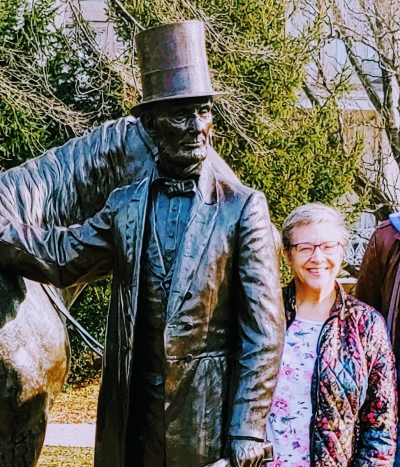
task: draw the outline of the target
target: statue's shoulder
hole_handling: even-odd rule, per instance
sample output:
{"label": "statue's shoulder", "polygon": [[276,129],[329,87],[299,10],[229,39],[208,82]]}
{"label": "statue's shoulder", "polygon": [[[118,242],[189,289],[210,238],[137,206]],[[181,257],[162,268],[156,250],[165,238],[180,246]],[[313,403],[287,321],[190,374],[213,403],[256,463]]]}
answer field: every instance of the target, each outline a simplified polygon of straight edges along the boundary
{"label": "statue's shoulder", "polygon": [[230,193],[233,193],[239,196],[249,197],[250,196],[258,193],[262,195],[262,192],[242,183],[239,178],[230,171],[225,173],[219,170],[214,168],[215,177],[220,187]]}

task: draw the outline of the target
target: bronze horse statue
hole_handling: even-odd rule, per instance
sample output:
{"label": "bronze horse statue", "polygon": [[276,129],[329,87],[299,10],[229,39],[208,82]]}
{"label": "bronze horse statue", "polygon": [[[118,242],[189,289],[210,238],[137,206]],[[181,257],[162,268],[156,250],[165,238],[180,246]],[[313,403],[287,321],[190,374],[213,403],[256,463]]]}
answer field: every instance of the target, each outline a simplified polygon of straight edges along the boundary
{"label": "bronze horse statue", "polygon": [[[35,467],[43,445],[49,411],[57,395],[62,389],[69,371],[70,348],[66,325],[40,284],[10,274],[3,270],[0,277],[0,467]],[[94,146],[90,151],[80,150],[83,138],[90,147],[90,135],[72,140],[65,145],[51,150],[36,158],[0,174],[0,216],[20,222],[47,228],[56,225],[66,226],[81,223],[101,209],[113,189],[130,183],[139,176],[141,167],[148,161],[135,159],[134,140],[129,151],[111,150],[104,154],[99,153]],[[85,285],[79,285],[62,291],[54,289],[68,308]],[[211,148],[209,154],[216,169],[235,176],[231,170]],[[107,122],[95,131],[101,132],[113,122]],[[134,119],[130,117],[123,120],[123,124],[129,125]]]}

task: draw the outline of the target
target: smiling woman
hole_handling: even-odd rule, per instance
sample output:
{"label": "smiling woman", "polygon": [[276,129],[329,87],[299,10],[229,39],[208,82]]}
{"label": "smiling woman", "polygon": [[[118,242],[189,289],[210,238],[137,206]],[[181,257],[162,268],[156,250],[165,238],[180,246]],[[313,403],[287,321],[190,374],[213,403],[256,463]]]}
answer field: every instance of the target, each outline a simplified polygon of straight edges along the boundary
{"label": "smiling woman", "polygon": [[340,270],[344,253],[344,248],[348,241],[349,235],[343,214],[336,209],[317,203],[299,207],[293,211],[284,222],[283,229],[283,238],[285,258],[292,269],[296,291],[296,316],[319,321],[323,321],[328,318],[330,310],[336,298],[335,280]]}
{"label": "smiling woman", "polygon": [[396,431],[396,407],[394,361],[383,319],[377,311],[347,294],[336,281],[349,235],[343,214],[335,208],[319,203],[312,203],[297,208],[285,220],[282,230],[284,254],[293,272],[293,281],[283,290],[287,322],[284,349],[272,406],[268,419],[266,436],[273,444],[275,460],[270,466],[275,467],[283,465],[287,467],[318,465],[341,467],[356,466],[391,466],[394,458]]}

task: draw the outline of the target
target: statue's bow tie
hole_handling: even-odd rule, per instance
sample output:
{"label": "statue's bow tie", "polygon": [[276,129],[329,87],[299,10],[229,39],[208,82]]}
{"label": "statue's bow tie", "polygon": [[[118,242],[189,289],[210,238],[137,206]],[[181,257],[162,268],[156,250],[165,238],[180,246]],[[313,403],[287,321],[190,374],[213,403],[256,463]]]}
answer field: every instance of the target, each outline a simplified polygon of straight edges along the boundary
{"label": "statue's bow tie", "polygon": [[193,197],[196,192],[196,182],[192,179],[188,179],[181,181],[163,180],[163,183],[166,189],[166,192],[169,197],[180,196]]}

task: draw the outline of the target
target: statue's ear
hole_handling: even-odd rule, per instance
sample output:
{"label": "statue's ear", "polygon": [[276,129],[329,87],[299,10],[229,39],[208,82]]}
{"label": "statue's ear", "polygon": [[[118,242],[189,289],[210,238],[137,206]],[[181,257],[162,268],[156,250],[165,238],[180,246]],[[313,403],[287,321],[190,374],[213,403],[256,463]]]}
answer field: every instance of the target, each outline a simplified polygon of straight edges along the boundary
{"label": "statue's ear", "polygon": [[153,138],[155,138],[157,134],[157,122],[153,113],[153,112],[149,111],[145,111],[140,115],[140,119],[146,132]]}

